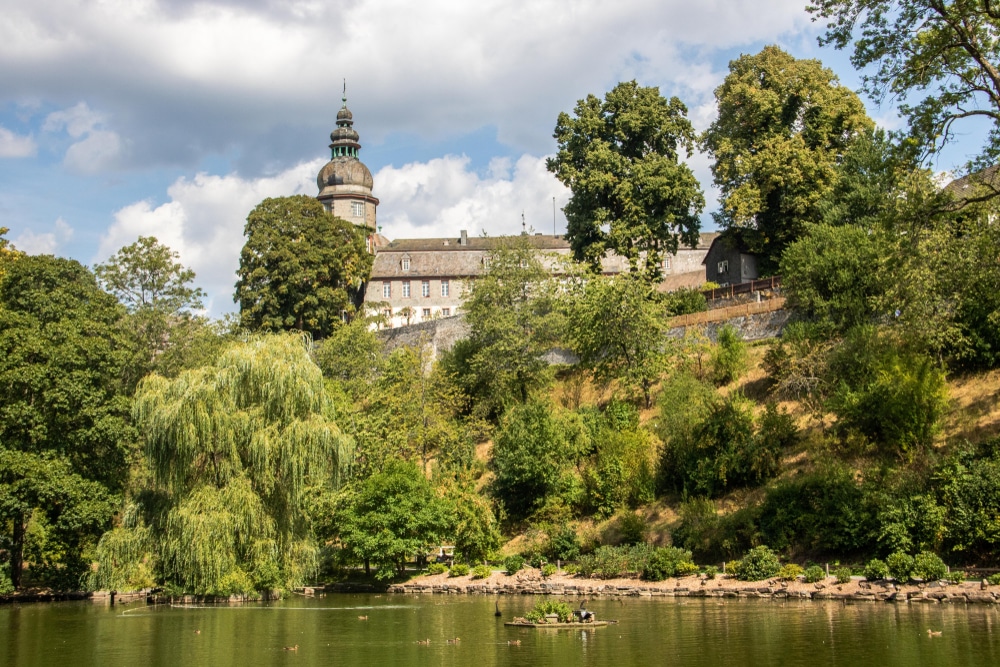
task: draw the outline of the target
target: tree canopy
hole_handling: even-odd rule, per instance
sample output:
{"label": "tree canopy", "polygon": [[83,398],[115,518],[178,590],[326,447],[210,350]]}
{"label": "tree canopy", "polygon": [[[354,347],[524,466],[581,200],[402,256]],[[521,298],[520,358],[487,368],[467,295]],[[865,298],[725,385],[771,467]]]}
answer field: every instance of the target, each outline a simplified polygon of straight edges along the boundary
{"label": "tree canopy", "polygon": [[229,347],[214,364],[181,373],[175,380],[153,375],[145,379],[136,393],[135,418],[145,438],[150,483],[137,491],[123,526],[102,538],[98,583],[116,580],[118,567],[135,568],[136,558],[147,552],[157,559],[161,577],[175,585],[200,594],[250,593],[300,585],[317,567],[318,551],[306,512],[308,488],[335,488],[349,461],[352,444],[333,421],[320,373],[299,337],[287,335],[263,337]]}
{"label": "tree canopy", "polygon": [[682,150],[690,157],[695,141],[695,131],[686,116],[688,110],[678,98],[665,99],[656,87],[641,87],[634,81],[620,83],[601,100],[592,94],[577,102],[573,115],[559,113],[554,135],[559,147],[557,155],[547,160],[547,168],[573,192],[565,211],[568,223],[567,236],[577,259],[598,267],[604,254],[610,250],[628,259],[633,269],[641,269],[653,279],[659,278],[662,255],[676,252],[681,242],[695,248],[699,238],[700,214],[705,204],[701,187],[689,167],[680,160]]}
{"label": "tree canopy", "polygon": [[201,300],[205,295],[202,289],[188,285],[195,279],[195,273],[177,261],[179,255],[153,237],[140,236],[136,242],[120,249],[104,263],[95,266],[94,271],[103,287],[118,298],[131,312],[149,308],[168,313],[174,313],[183,309],[197,309],[202,307]]}
{"label": "tree canopy", "polygon": [[[1000,25],[1000,8],[988,0],[814,0],[808,9],[818,19],[826,21],[827,32],[819,40],[841,50],[852,44],[851,62],[861,73],[864,91],[878,103],[888,98],[900,101],[899,110],[909,123],[911,138],[929,152],[936,152],[955,137],[955,124],[978,118],[989,122],[989,130],[981,151],[972,164],[976,167],[992,166],[1000,154],[1000,46],[997,36]],[[988,198],[1000,193],[995,184],[982,195]]]}
{"label": "tree canopy", "polygon": [[729,64],[730,72],[715,93],[719,115],[702,137],[702,147],[715,159],[712,168],[715,183],[721,190],[721,210],[717,220],[723,227],[745,229],[743,237],[752,251],[762,255],[762,271],[774,272],[783,249],[802,234],[806,223],[820,221],[819,201],[835,182],[837,161],[857,135],[873,125],[857,95],[839,83],[835,75],[816,60],[797,60],[776,46],[768,46],[756,55],[743,55]]}
{"label": "tree canopy", "polygon": [[264,199],[249,215],[245,229],[246,242],[242,250],[234,300],[238,302],[243,325],[253,330],[275,331],[296,330],[307,332],[317,338],[324,338],[341,325],[343,311],[354,312],[353,298],[371,273],[372,255],[366,251],[365,231],[345,221],[334,217],[314,198],[304,195]]}
{"label": "tree canopy", "polygon": [[[71,514],[91,501],[120,490],[127,479],[135,434],[128,421],[130,364],[134,361],[133,347],[120,324],[125,312],[112,296],[100,290],[93,275],[76,261],[48,256],[22,256],[6,265],[0,281],[0,382],[4,388],[0,396],[0,477],[7,487],[0,502],[3,517],[3,537],[11,562],[11,579],[19,583],[26,524],[37,508],[48,513],[49,523],[59,524],[62,511]],[[95,519],[81,527],[69,545],[79,545],[86,535],[102,529],[101,520]],[[79,552],[69,548],[64,564],[79,566]],[[103,521],[110,521],[110,508],[106,506]]]}

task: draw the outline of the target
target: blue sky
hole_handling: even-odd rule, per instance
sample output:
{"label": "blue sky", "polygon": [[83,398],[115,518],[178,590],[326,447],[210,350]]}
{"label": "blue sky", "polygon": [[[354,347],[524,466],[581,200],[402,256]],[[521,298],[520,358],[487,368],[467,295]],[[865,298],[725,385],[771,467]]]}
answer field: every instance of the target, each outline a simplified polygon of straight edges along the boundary
{"label": "blue sky", "polygon": [[[246,214],[263,197],[316,192],[315,175],[326,159],[344,77],[362,146],[361,158],[373,172],[382,233],[392,238],[520,231],[521,215],[539,232],[563,231],[566,220],[551,205],[563,206],[569,194],[544,168],[544,158],[556,150],[551,134],[558,114],[589,93],[601,95],[620,81],[634,78],[683,99],[698,130],[714,118],[713,90],[723,80],[729,60],[775,42],[797,57],[819,58],[853,88],[859,83],[844,54],[820,48],[803,0],[664,0],[481,2],[377,0],[0,0],[0,225],[10,227],[8,238],[22,250],[70,256],[92,265],[142,235],[154,235],[178,251],[208,293],[211,314],[233,310],[232,291]],[[707,193],[706,228],[716,204],[707,159],[698,154],[689,160]],[[966,137],[935,166],[943,171],[959,165],[976,149],[975,137]],[[899,126],[892,109],[879,109],[866,100],[871,115],[886,127]]]}

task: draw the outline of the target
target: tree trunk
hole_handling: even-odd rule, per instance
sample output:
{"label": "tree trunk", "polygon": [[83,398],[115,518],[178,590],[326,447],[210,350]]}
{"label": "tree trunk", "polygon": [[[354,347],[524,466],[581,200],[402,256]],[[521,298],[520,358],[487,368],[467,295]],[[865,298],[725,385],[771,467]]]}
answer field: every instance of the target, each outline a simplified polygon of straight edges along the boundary
{"label": "tree trunk", "polygon": [[23,546],[25,534],[24,516],[22,512],[17,512],[13,518],[13,532],[12,541],[9,558],[10,579],[15,589],[20,588],[23,565]]}
{"label": "tree trunk", "polygon": [[371,576],[370,567],[370,559],[366,558],[364,561],[364,564],[366,577],[370,577]]}

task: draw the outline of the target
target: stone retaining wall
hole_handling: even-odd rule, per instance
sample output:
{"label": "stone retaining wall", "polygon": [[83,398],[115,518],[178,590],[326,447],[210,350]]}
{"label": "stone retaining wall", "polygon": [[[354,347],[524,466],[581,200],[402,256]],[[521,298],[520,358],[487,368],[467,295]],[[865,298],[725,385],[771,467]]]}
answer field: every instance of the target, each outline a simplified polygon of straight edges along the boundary
{"label": "stone retaining wall", "polygon": [[633,585],[573,584],[550,584],[542,582],[436,584],[424,583],[394,584],[387,589],[389,593],[416,594],[542,595],[601,597],[675,597],[748,599],[759,598],[778,600],[835,600],[849,602],[863,602],[988,604],[997,604],[1000,600],[1000,592],[990,591],[978,583],[967,584],[900,586],[890,582],[854,582],[848,585],[825,583],[802,586],[791,586],[786,582],[767,581],[737,583],[694,579],[671,586],[637,584]]}

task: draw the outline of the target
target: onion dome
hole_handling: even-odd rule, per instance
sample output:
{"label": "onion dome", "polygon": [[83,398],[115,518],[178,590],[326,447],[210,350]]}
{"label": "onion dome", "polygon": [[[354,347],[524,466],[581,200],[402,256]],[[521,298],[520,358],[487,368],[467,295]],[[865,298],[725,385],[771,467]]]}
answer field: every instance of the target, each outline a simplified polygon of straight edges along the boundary
{"label": "onion dome", "polygon": [[342,107],[337,114],[336,127],[330,134],[331,159],[320,171],[317,178],[317,185],[320,191],[319,198],[322,200],[330,196],[349,194],[358,194],[371,196],[373,181],[370,171],[357,157],[361,147],[358,134],[353,128],[353,115],[346,105],[346,88]]}

